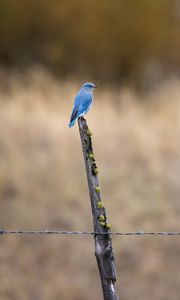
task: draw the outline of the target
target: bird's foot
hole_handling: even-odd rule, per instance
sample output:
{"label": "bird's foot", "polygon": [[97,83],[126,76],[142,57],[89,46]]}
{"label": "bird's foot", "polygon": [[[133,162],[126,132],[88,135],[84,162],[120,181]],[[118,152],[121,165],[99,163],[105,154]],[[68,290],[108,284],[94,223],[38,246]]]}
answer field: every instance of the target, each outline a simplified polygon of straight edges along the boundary
{"label": "bird's foot", "polygon": [[80,120],[86,121],[86,118],[85,120],[84,116],[79,117],[82,119]]}

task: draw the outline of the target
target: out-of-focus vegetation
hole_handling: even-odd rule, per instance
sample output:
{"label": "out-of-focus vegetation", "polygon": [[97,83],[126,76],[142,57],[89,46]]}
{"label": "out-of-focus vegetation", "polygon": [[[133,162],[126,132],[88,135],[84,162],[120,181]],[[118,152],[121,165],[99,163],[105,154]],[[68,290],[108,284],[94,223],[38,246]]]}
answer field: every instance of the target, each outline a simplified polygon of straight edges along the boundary
{"label": "out-of-focus vegetation", "polygon": [[[2,228],[82,230],[92,230],[91,210],[81,148],[77,126],[70,130],[67,126],[74,96],[79,85],[72,82],[63,83],[55,81],[51,76],[40,71],[34,71],[21,77],[16,73],[6,74],[9,91],[0,89],[0,218]],[[180,231],[180,187],[179,183],[180,173],[180,143],[179,139],[180,125],[180,85],[178,80],[165,84],[146,96],[142,96],[144,101],[138,102],[139,97],[129,89],[114,90],[101,88],[96,91],[96,98],[99,102],[95,101],[92,110],[87,117],[89,125],[93,132],[93,143],[100,174],[101,188],[104,202],[114,231],[134,231],[138,230],[155,231]],[[4,300],[32,300],[37,299],[50,300],[97,300],[101,299],[101,292],[99,276],[94,255],[94,237],[80,236],[13,236],[1,236],[0,259],[0,298]],[[113,237],[115,252],[118,282],[116,286],[121,299],[158,300],[179,300],[179,259],[180,239],[175,237],[143,237]]]}
{"label": "out-of-focus vegetation", "polygon": [[[92,222],[88,191],[78,131],[76,127],[71,130],[67,127],[74,97],[82,81],[94,80],[100,87],[97,91],[92,112],[88,114],[88,123],[93,132],[93,143],[99,170],[103,199],[114,231],[179,231],[180,205],[179,199],[180,191],[180,144],[179,140],[180,124],[180,84],[178,79],[169,79],[168,74],[178,74],[180,66],[180,0],[0,0],[0,211],[0,226],[9,229],[35,229],[92,230]],[[50,300],[99,300],[101,296],[100,282],[94,255],[93,237],[67,236],[24,237],[16,235],[12,236],[1,236],[0,259],[0,300]],[[179,300],[179,257],[180,239],[173,237],[155,238],[113,237],[118,278],[117,287],[120,298],[130,300]],[[157,86],[148,92],[137,95],[133,88],[116,85],[110,88],[110,83],[127,80],[151,86],[156,82]],[[53,77],[52,73],[60,75],[59,80]]]}
{"label": "out-of-focus vegetation", "polygon": [[160,74],[171,71],[178,72],[180,65],[180,4],[178,0],[97,0],[86,1],[82,0],[38,0],[34,1],[30,0],[0,0],[0,60],[1,64],[18,66],[30,64],[36,62],[42,63],[62,76],[72,76],[75,74],[85,74],[102,80],[107,79],[112,81],[127,78],[132,78],[136,79],[146,75],[155,78]]}

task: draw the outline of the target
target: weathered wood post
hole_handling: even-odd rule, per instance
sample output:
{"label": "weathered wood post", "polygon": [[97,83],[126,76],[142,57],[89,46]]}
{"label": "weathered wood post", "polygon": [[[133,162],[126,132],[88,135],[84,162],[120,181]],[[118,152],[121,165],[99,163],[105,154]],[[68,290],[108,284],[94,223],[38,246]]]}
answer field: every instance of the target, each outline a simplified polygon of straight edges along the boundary
{"label": "weathered wood post", "polygon": [[101,196],[99,184],[98,177],[97,178],[98,171],[93,150],[91,136],[92,134],[87,125],[86,120],[82,117],[78,118],[78,122],[82,147],[86,170],[89,189],[90,198],[93,218],[93,222],[95,235],[94,234],[95,242],[95,253],[99,270],[101,281],[104,298],[104,300],[118,300],[117,296],[114,289],[114,284],[116,280],[116,273],[114,261],[114,256],[113,252],[112,243],[109,232],[111,225],[108,223],[106,213],[103,202],[101,200]]}

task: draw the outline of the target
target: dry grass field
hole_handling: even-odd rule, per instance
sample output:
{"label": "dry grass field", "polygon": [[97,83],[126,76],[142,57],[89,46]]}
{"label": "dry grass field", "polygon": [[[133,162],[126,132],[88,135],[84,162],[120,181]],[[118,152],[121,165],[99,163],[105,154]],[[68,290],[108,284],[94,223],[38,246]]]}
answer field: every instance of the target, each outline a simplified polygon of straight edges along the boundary
{"label": "dry grass field", "polygon": [[[91,230],[92,226],[90,205],[77,124],[72,130],[67,127],[74,97],[79,85],[72,80],[60,83],[47,73],[40,70],[32,70],[24,74],[0,72],[0,221],[0,227],[8,229],[48,229],[71,230]],[[100,86],[96,92],[94,105],[87,117],[88,123],[93,132],[93,143],[97,162],[100,172],[99,176],[103,198],[109,217],[113,231],[180,231],[180,82],[174,79],[163,84],[147,94],[139,94],[127,87],[114,89]],[[0,259],[0,299],[5,300],[61,300],[101,300],[101,290],[94,253],[94,242],[92,237],[84,236],[19,236],[1,236]],[[179,300],[180,288],[179,266],[180,262],[180,237],[114,237],[113,241],[115,253],[117,273],[116,288],[121,299],[132,300]]]}

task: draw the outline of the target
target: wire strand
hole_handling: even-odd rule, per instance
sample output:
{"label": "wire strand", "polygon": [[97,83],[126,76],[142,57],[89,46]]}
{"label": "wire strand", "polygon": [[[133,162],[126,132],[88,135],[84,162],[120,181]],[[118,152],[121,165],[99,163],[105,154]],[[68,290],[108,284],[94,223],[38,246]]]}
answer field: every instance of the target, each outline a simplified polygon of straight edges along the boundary
{"label": "wire strand", "polygon": [[122,236],[180,236],[180,232],[147,232],[140,230],[142,231],[134,232],[106,232],[102,233],[90,231],[70,231],[50,230],[10,230],[0,229],[0,235],[14,234],[33,235],[37,234],[38,235],[103,235]]}

